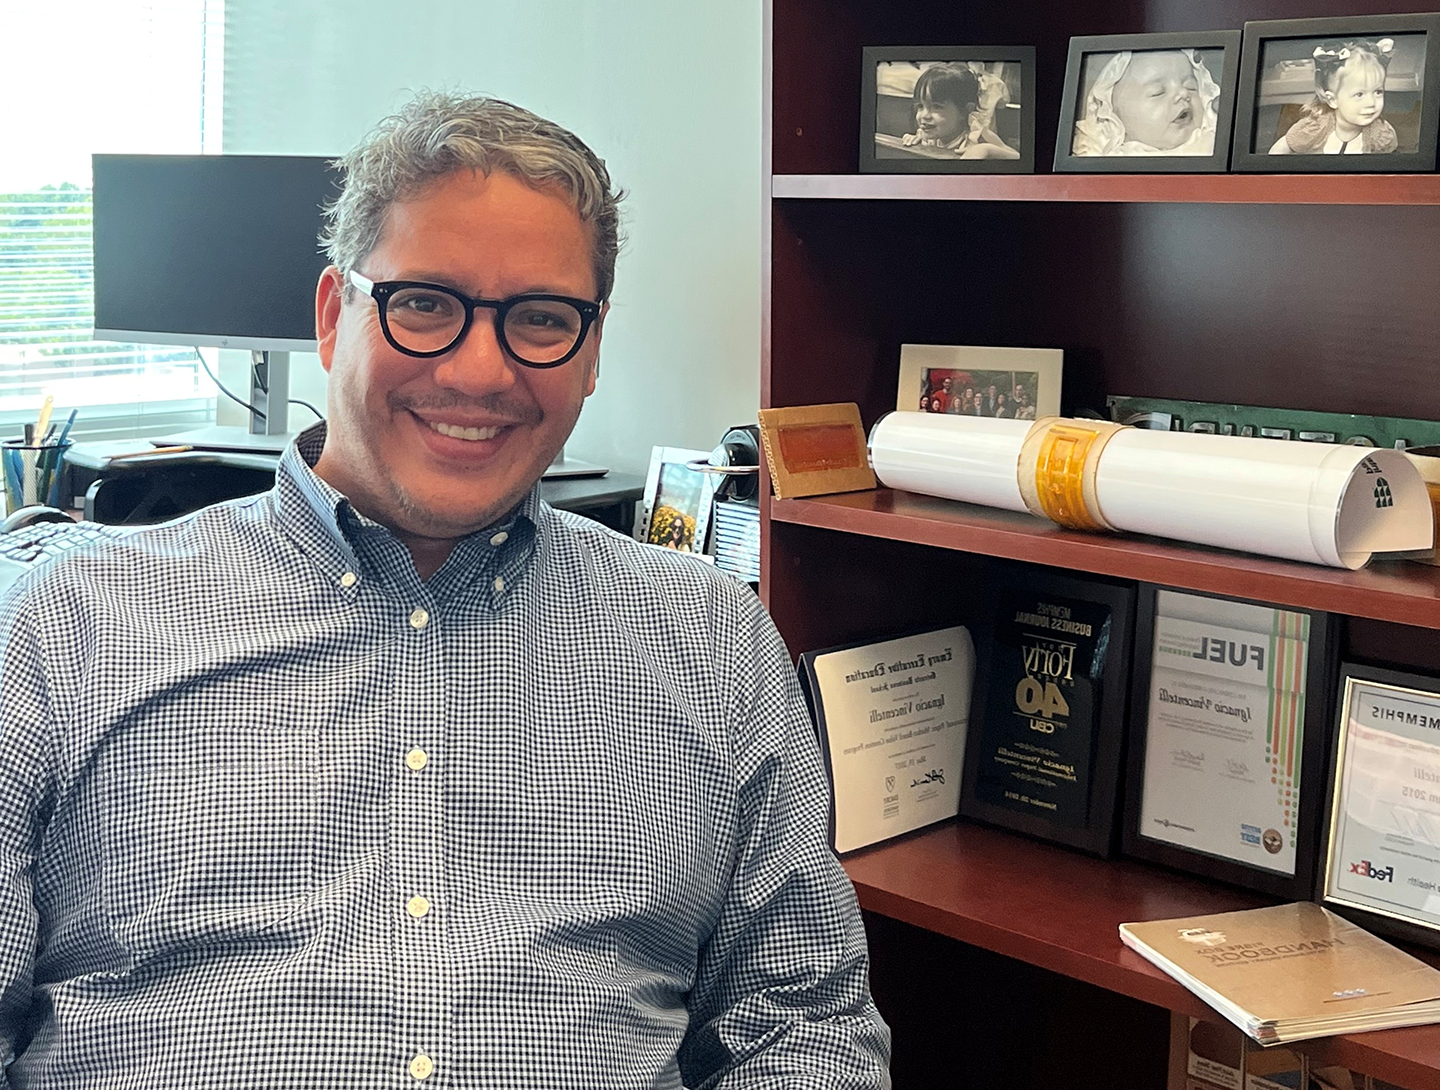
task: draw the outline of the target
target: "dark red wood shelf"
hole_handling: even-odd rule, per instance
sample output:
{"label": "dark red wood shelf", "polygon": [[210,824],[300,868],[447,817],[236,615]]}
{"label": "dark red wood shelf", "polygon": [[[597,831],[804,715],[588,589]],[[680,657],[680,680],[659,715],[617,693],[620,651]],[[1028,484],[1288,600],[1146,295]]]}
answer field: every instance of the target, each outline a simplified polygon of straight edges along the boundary
{"label": "dark red wood shelf", "polygon": [[881,487],[873,491],[770,501],[771,520],[1037,563],[1072,570],[1129,579],[1435,629],[1440,629],[1440,568],[1394,560],[1379,561],[1355,572],[1213,549],[1130,534],[1093,534],[1070,531],[1026,514],[966,504]]}
{"label": "dark red wood shelf", "polygon": [[1141,203],[1201,203],[1394,205],[1413,206],[1440,205],[1440,174],[1291,175],[1229,174],[1123,175],[1048,174],[984,175],[778,174],[772,177],[772,197],[790,199],[1088,202]]}
{"label": "dark red wood shelf", "polygon": [[[868,910],[1171,1010],[1214,1020],[1219,1016],[1191,992],[1121,943],[1117,930],[1120,923],[1231,911],[1269,904],[1259,897],[1128,861],[1106,861],[997,830],[962,822],[951,823],[851,854],[844,863],[862,904]],[[1310,1055],[1415,1088],[1434,1085],[1440,1062],[1440,1025],[1309,1041],[1302,1046]]]}

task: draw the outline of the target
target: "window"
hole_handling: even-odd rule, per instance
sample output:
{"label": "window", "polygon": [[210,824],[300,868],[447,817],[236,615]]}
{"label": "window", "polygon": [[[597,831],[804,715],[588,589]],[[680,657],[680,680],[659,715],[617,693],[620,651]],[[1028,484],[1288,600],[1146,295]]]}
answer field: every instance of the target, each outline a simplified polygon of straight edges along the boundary
{"label": "window", "polygon": [[8,35],[0,45],[0,101],[34,105],[0,112],[0,175],[0,433],[13,434],[35,416],[46,393],[55,395],[57,414],[79,408],[75,434],[91,438],[137,435],[156,429],[197,426],[213,419],[215,391],[191,349],[166,346],[122,345],[92,340],[90,155],[95,152],[190,153],[220,151],[224,0],[69,0],[61,17],[27,20],[24,32]]}

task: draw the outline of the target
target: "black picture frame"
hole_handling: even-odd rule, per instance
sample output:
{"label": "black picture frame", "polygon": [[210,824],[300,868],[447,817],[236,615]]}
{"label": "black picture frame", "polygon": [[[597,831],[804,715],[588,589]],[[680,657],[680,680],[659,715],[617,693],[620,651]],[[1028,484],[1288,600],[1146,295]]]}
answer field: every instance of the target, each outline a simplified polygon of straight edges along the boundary
{"label": "black picture frame", "polygon": [[[1440,13],[1408,14],[1245,22],[1231,168],[1235,171],[1285,173],[1431,172],[1436,168],[1437,135],[1440,131]],[[1399,36],[1425,34],[1424,52],[1419,64],[1419,111],[1414,151],[1396,151],[1385,154],[1271,154],[1268,148],[1279,141],[1280,125],[1274,133],[1257,131],[1264,87],[1261,72],[1270,43],[1300,42],[1310,39]],[[1313,96],[1314,73],[1312,60],[1309,77],[1309,91]],[[1264,150],[1256,150],[1257,142],[1267,145]],[[1283,117],[1283,107],[1278,107],[1277,118]],[[1392,91],[1387,80],[1387,95]]]}
{"label": "black picture frame", "polygon": [[[960,815],[1109,858],[1115,850],[1121,767],[1135,605],[1135,584],[1096,577],[1080,577],[1014,563],[996,562],[990,567],[984,613],[986,623],[971,627],[976,646],[976,671],[960,798]],[[1080,603],[1108,610],[1110,623],[1102,677],[1093,688],[1095,698],[1090,726],[1088,784],[1083,796],[1084,819],[1079,825],[1069,825],[1021,802],[999,803],[993,801],[995,784],[988,787],[992,800],[980,797],[981,769],[997,749],[997,739],[1006,738],[1006,721],[1022,715],[1017,709],[1017,687],[1006,664],[1006,649],[996,630],[1019,621],[1013,612],[1018,602],[1043,600],[1061,603]]]}
{"label": "black picture frame", "polygon": [[[1035,169],[1035,50],[1033,46],[871,46],[862,48],[859,171],[866,173],[925,173],[948,174],[990,173],[1033,173]],[[1011,137],[1018,142],[1018,159],[962,158],[927,151],[917,146],[913,151],[897,145],[878,154],[881,136],[898,141],[899,137],[889,131],[900,123],[881,103],[878,71],[881,64],[909,64],[917,67],[971,62],[1018,65],[1018,81],[1007,74],[1006,83],[1018,82],[1020,102],[1007,105],[1018,113],[1018,120],[999,127],[1006,144]]]}
{"label": "black picture frame", "polygon": [[[1121,848],[1122,854],[1288,900],[1311,900],[1317,871],[1320,832],[1326,797],[1331,707],[1338,664],[1339,619],[1328,613],[1242,598],[1141,583],[1138,598],[1130,721],[1127,736],[1127,763]],[[1305,706],[1299,750],[1300,797],[1295,816],[1295,865],[1294,874],[1248,865],[1242,861],[1195,850],[1141,833],[1148,734],[1148,712],[1154,660],[1156,610],[1162,590],[1197,598],[1289,611],[1307,616],[1311,624],[1306,660]]]}
{"label": "black picture frame", "polygon": [[[1342,746],[1347,726],[1348,686],[1351,681],[1372,682],[1404,689],[1420,689],[1440,697],[1440,677],[1346,662],[1339,667],[1336,682],[1336,696],[1332,718],[1333,729],[1326,770],[1326,800],[1314,893],[1314,899],[1325,907],[1372,931],[1435,949],[1440,949],[1440,926],[1403,918],[1403,913],[1378,911],[1344,899],[1329,896],[1329,874],[1332,867],[1357,861],[1340,859],[1337,863],[1336,820],[1341,788],[1340,776],[1344,757]],[[1384,887],[1377,878],[1377,889]]]}
{"label": "black picture frame", "polygon": [[[1174,33],[1083,36],[1070,38],[1053,169],[1057,172],[1109,173],[1213,173],[1227,171],[1240,61],[1241,32],[1233,30]],[[1086,86],[1086,59],[1092,55],[1185,50],[1220,51],[1222,70],[1218,79],[1210,72],[1219,94],[1214,98],[1216,121],[1213,151],[1208,155],[1115,154],[1077,154],[1074,150],[1077,121],[1082,120],[1089,90]]]}

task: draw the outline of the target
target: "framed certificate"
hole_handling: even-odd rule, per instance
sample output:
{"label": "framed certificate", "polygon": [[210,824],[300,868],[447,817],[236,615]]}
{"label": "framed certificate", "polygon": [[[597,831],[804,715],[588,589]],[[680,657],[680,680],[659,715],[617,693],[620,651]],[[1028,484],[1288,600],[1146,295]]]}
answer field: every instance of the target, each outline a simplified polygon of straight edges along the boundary
{"label": "framed certificate", "polygon": [[1329,694],[1333,692],[1335,626],[1328,614],[1144,585],[1140,592],[1123,840],[1124,853],[1289,899],[1308,900],[1312,895],[1324,790]]}
{"label": "framed certificate", "polygon": [[1375,930],[1440,948],[1440,679],[1348,664],[1342,669],[1320,893],[1321,902]]}
{"label": "framed certificate", "polygon": [[798,664],[802,685],[813,711],[832,788],[831,830],[833,847],[841,854],[956,816],[961,767],[969,718],[975,662],[971,636],[965,627],[953,627],[867,644],[802,653]]}
{"label": "framed certificate", "polygon": [[1032,567],[997,564],[989,604],[989,622],[979,640],[974,719],[967,743],[961,814],[1103,855],[1113,850],[1135,590],[1128,585],[1061,575]]}

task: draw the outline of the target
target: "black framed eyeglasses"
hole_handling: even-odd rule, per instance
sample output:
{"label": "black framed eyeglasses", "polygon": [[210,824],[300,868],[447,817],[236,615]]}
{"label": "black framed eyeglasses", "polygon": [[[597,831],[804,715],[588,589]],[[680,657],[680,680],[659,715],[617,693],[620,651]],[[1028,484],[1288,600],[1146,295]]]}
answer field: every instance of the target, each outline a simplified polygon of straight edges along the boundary
{"label": "black framed eyeglasses", "polygon": [[499,300],[476,299],[448,286],[409,280],[375,282],[352,270],[348,276],[352,283],[376,302],[383,335],[396,350],[413,357],[428,358],[442,355],[456,347],[469,332],[477,308],[493,309],[496,338],[505,352],[526,367],[554,368],[569,361],[578,351],[601,312],[600,303],[549,293],[526,293]]}

